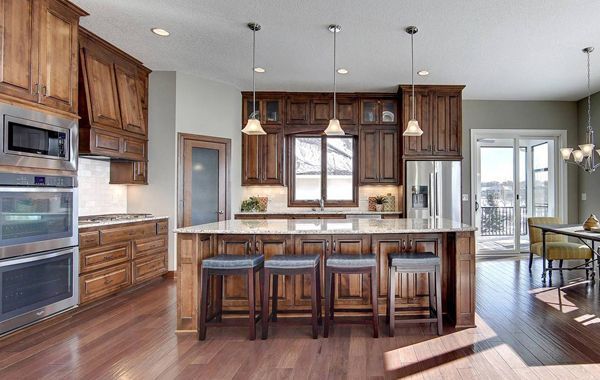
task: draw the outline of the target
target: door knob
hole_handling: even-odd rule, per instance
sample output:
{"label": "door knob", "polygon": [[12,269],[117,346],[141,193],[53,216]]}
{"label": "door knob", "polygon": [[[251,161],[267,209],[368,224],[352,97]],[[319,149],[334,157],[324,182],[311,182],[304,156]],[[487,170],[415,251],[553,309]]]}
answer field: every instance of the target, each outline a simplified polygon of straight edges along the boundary
{"label": "door knob", "polygon": [[221,215],[224,214],[224,211],[220,210],[216,212]]}

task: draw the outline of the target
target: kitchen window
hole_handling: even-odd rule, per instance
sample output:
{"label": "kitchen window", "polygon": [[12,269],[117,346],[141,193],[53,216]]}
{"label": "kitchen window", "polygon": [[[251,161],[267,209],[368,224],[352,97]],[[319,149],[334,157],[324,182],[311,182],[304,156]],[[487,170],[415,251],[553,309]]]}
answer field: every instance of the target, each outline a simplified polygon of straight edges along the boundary
{"label": "kitchen window", "polygon": [[319,206],[321,198],[324,202],[324,205],[329,207],[344,206],[357,206],[356,155],[356,145],[355,138],[351,136],[332,137],[310,136],[295,136],[290,138],[290,166],[289,206]]}

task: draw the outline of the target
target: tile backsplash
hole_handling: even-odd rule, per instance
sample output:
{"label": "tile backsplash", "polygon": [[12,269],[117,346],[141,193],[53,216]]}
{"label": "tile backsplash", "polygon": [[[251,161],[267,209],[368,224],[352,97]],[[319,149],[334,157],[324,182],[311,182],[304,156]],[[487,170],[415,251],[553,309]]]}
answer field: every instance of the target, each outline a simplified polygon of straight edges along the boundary
{"label": "tile backsplash", "polygon": [[[251,196],[264,196],[268,197],[268,202],[267,211],[307,211],[311,208],[297,208],[299,207],[288,208],[287,204],[288,198],[288,188],[280,186],[244,186],[242,189],[242,200],[246,199]],[[396,210],[402,210],[403,206],[401,203],[402,197],[402,186],[359,186],[359,207],[326,208],[329,210],[338,210],[342,209],[368,211],[368,199],[370,196],[383,195],[390,193],[396,197]],[[234,212],[240,211],[240,205],[234,205]]]}
{"label": "tile backsplash", "polygon": [[79,215],[82,216],[117,213],[127,213],[127,185],[110,185],[110,162],[105,160],[99,160],[83,158],[79,158],[78,169],[79,193]]}

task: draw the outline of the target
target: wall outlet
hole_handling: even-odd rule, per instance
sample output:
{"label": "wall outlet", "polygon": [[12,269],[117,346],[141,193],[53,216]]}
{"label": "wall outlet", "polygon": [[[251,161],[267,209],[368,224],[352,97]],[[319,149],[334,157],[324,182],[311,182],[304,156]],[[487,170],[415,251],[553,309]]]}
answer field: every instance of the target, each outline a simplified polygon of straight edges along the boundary
{"label": "wall outlet", "polygon": [[469,194],[462,194],[462,201],[464,202],[468,202],[469,200]]}
{"label": "wall outlet", "polygon": [[581,193],[581,199],[582,201],[586,201],[587,199],[587,194],[585,193]]}

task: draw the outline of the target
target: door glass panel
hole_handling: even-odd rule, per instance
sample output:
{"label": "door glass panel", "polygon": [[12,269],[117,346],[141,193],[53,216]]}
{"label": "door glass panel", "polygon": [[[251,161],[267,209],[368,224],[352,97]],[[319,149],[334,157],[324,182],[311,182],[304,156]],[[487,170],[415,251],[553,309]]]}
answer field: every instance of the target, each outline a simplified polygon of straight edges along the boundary
{"label": "door glass panel", "polygon": [[365,123],[377,123],[377,111],[378,105],[377,101],[373,101],[365,100],[362,103],[362,122]]}
{"label": "door glass panel", "polygon": [[294,144],[295,148],[295,184],[294,188],[295,194],[295,200],[316,200],[321,199],[321,164],[322,154],[321,145],[322,141],[320,137],[297,137]]}
{"label": "door glass panel", "polygon": [[353,154],[354,150],[352,137],[343,137],[341,138],[327,138],[327,200],[352,200],[354,187],[353,170]]}
{"label": "door glass panel", "polygon": [[219,201],[219,150],[196,147],[192,149],[192,182],[191,187],[192,211],[191,224],[195,225],[214,222],[218,221]]}
{"label": "door glass panel", "polygon": [[1,211],[0,220],[0,246],[4,247],[19,244],[24,244],[69,237],[73,236],[72,226],[73,214],[73,192],[23,192],[0,192]]}
{"label": "door glass panel", "polygon": [[279,109],[279,101],[275,100],[269,100],[271,101],[266,101],[266,121],[272,123],[279,122],[280,118]]}
{"label": "door glass panel", "polygon": [[392,100],[385,100],[383,101],[382,102],[382,112],[381,119],[382,123],[395,123],[396,121],[396,102]]}

